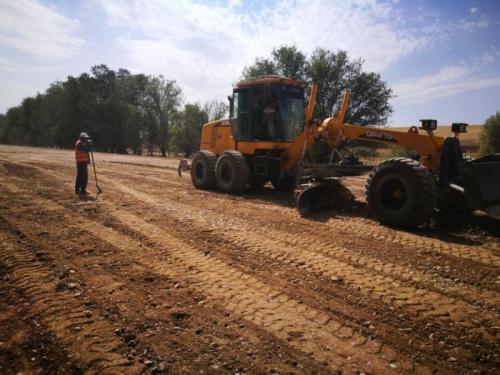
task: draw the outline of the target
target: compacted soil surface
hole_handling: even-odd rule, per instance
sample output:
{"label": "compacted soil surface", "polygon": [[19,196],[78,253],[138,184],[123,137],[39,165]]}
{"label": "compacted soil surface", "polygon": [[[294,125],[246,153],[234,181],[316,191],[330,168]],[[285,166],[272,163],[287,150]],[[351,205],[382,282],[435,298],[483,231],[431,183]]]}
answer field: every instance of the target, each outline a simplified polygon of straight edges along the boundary
{"label": "compacted soil surface", "polygon": [[270,186],[238,196],[193,189],[188,175],[177,176],[177,160],[96,153],[97,172],[103,193],[96,197],[91,167],[88,198],[74,195],[74,152],[0,145],[0,374],[137,374],[146,373],[203,374],[498,374],[500,370],[499,332],[500,328],[500,223],[479,213],[467,218],[454,217],[447,228],[432,226],[414,231],[405,231],[383,226],[369,217],[363,195],[366,176],[346,179],[342,182],[357,199],[338,210],[302,219],[295,210],[293,194],[277,192]]}

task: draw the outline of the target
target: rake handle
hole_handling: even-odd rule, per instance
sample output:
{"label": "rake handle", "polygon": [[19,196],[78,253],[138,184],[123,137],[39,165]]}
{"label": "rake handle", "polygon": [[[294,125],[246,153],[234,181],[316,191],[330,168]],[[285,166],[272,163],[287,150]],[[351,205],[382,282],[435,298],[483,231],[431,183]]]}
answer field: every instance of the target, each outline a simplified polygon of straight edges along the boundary
{"label": "rake handle", "polygon": [[92,162],[94,173],[96,183],[96,187],[98,192],[98,194],[102,192],[102,190],[99,185],[98,182],[98,180],[96,170],[94,157],[92,147],[90,151],[91,154]]}

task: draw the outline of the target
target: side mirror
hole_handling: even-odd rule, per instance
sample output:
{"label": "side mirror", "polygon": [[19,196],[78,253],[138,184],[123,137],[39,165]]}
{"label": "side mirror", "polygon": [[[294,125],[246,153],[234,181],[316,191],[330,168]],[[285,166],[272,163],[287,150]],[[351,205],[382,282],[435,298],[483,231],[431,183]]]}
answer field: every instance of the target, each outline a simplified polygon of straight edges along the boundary
{"label": "side mirror", "polygon": [[227,98],[228,98],[229,104],[229,108],[230,112],[229,117],[230,119],[233,118],[234,104],[234,97],[229,95]]}

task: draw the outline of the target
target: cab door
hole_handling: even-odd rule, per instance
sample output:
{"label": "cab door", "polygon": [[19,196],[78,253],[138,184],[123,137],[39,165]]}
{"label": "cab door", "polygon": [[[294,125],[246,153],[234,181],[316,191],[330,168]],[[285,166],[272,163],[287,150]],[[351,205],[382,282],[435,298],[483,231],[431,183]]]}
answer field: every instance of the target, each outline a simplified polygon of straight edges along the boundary
{"label": "cab door", "polygon": [[233,136],[236,141],[245,140],[253,140],[253,118],[251,108],[251,103],[250,98],[251,92],[250,88],[243,88],[234,91],[233,98],[234,108],[233,110],[234,116],[231,120],[232,132]]}

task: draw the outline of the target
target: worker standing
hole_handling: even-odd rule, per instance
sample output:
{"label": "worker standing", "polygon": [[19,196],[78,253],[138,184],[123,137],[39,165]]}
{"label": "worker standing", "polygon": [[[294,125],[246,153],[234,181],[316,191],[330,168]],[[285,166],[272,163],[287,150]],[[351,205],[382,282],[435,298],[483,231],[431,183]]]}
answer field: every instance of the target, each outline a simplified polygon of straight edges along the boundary
{"label": "worker standing", "polygon": [[88,134],[82,131],[75,145],[75,154],[77,170],[76,182],[75,183],[75,193],[79,195],[87,195],[88,193],[86,189],[88,181],[88,165],[90,161],[89,153],[91,152],[92,142]]}

